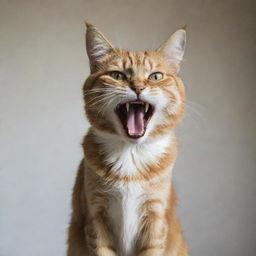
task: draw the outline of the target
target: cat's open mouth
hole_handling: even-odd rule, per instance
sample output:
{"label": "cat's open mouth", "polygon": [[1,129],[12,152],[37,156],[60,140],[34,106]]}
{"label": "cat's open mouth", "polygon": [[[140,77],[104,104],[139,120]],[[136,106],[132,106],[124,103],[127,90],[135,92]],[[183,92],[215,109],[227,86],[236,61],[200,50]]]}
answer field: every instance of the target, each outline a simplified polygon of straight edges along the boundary
{"label": "cat's open mouth", "polygon": [[133,101],[122,104],[119,104],[116,109],[116,112],[128,136],[132,138],[137,138],[142,137],[145,133],[148,124],[154,112],[154,107],[150,104],[146,102],[139,100],[135,101]]}

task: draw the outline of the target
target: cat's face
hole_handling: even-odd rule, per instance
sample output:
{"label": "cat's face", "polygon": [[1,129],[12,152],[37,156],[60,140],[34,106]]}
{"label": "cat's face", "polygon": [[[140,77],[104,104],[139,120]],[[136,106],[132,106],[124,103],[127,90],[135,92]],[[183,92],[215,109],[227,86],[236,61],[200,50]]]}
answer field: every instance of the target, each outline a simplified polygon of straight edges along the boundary
{"label": "cat's face", "polygon": [[185,29],[180,29],[156,51],[134,52],[130,52],[114,48],[98,30],[93,25],[87,25],[87,50],[90,62],[92,72],[84,86],[84,96],[87,116],[92,126],[102,132],[106,132],[127,141],[134,143],[138,143],[148,138],[152,138],[163,134],[174,128],[183,116],[184,110],[185,93],[183,83],[176,75],[178,71],[180,62],[183,56],[185,40]]}

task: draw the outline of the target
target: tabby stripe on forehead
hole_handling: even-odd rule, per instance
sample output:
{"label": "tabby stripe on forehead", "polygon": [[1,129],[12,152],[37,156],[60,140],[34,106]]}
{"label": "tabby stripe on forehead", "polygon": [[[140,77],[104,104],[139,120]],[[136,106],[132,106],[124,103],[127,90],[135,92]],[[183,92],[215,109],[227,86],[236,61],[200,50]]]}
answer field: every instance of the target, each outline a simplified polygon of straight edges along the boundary
{"label": "tabby stripe on forehead", "polygon": [[145,67],[146,66],[146,62],[147,58],[144,54],[143,57],[142,63]]}
{"label": "tabby stripe on forehead", "polygon": [[124,58],[123,61],[123,70],[127,70],[129,65],[128,60],[127,62],[127,58]]}
{"label": "tabby stripe on forehead", "polygon": [[118,61],[116,61],[112,63],[112,66],[114,66],[118,68],[120,67],[120,62]]}
{"label": "tabby stripe on forehead", "polygon": [[145,63],[144,64],[148,69],[148,70],[152,71],[153,69],[153,64],[151,60],[152,59],[146,58],[145,59]]}
{"label": "tabby stripe on forehead", "polygon": [[141,65],[142,61],[141,58],[142,60],[142,55],[138,53],[136,55],[135,53],[136,63],[137,65]]}
{"label": "tabby stripe on forehead", "polygon": [[153,62],[149,59],[149,63],[151,70],[153,70],[154,66]]}
{"label": "tabby stripe on forehead", "polygon": [[130,61],[132,67],[134,64],[133,58],[131,53],[129,51],[128,57]]}

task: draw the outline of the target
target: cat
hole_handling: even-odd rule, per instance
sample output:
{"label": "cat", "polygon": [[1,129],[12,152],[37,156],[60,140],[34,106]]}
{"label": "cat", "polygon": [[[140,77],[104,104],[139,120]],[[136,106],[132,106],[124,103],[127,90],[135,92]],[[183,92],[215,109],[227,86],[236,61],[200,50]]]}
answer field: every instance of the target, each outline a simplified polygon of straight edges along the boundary
{"label": "cat", "polygon": [[69,228],[67,256],[188,256],[188,248],[182,233],[181,227],[176,214],[176,198],[175,191],[172,181],[172,170],[177,154],[177,144],[174,129],[181,120],[185,111],[185,90],[182,80],[178,77],[179,67],[183,57],[186,39],[186,29],[182,28],[177,31],[155,51],[132,52],[115,48],[94,25],[87,23],[86,40],[86,46],[90,64],[91,73],[85,82],[83,90],[86,114],[91,126],[83,141],[84,159],[81,161],[73,191],[72,207],[73,211]]}

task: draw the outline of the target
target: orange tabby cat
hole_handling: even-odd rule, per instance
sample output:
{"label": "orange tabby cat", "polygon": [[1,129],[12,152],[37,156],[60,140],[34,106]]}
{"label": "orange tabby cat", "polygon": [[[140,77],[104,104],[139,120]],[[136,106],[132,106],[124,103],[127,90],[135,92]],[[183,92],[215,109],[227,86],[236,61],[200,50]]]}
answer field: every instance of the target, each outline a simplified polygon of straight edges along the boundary
{"label": "orange tabby cat", "polygon": [[88,55],[90,61],[91,73],[84,85],[84,96],[86,113],[91,126],[83,141],[84,157],[79,168],[73,194],[73,213],[69,229],[68,248],[68,256],[166,256],[188,256],[187,248],[176,213],[176,197],[174,188],[171,181],[172,177],[172,169],[177,155],[177,144],[174,132],[175,127],[183,117],[185,97],[184,85],[177,75],[184,52],[186,34],[185,29],[178,29],[157,51],[131,52],[114,48],[98,29],[91,24],[87,24],[86,42]]}

